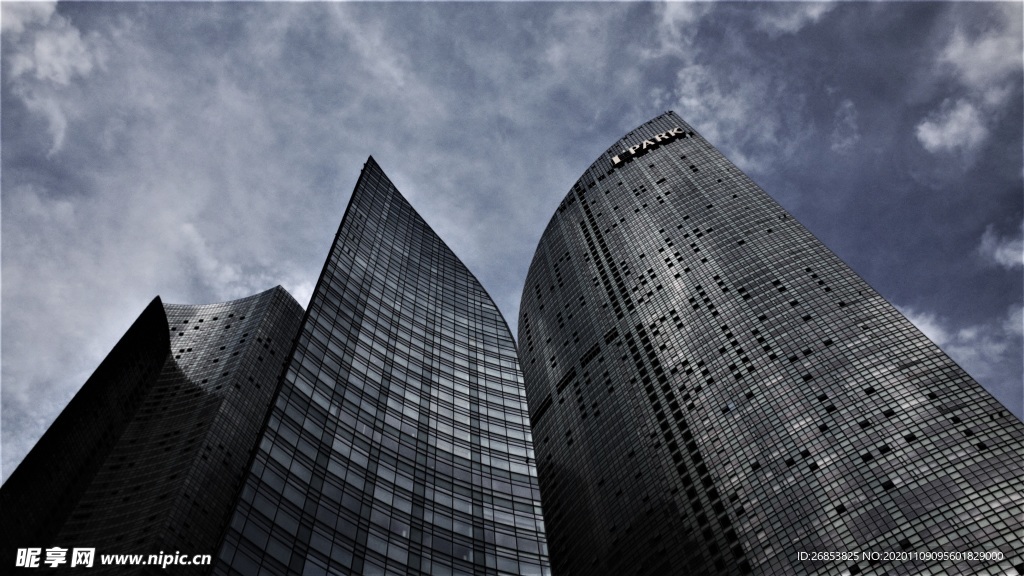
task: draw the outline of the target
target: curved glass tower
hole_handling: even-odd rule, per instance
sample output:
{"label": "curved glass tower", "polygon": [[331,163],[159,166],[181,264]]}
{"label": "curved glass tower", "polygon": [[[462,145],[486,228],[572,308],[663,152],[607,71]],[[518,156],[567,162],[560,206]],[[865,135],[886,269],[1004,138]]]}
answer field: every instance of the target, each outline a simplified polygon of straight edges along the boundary
{"label": "curved glass tower", "polygon": [[[4,514],[1,566],[14,567],[16,549],[40,548],[41,561],[47,559],[42,549],[54,547],[66,550],[61,568],[69,568],[74,547],[95,548],[97,556],[89,573],[161,573],[158,566],[102,565],[100,554],[141,554],[208,553],[225,527],[249,461],[250,450],[267,413],[288,352],[301,322],[302,308],[283,288],[277,287],[254,296],[214,305],[164,305],[158,296],[148,306],[0,489],[0,508]],[[210,565],[174,566],[179,573],[206,573]]]}
{"label": "curved glass tower", "polygon": [[285,376],[215,566],[214,574],[541,574],[549,572],[524,389],[512,337],[498,309],[476,279],[406,201],[371,157],[362,171],[319,280]]}
{"label": "curved glass tower", "polygon": [[[519,324],[519,345],[529,401],[554,572],[562,576],[589,574],[886,574],[1009,573],[1024,570],[1020,549],[1024,436],[1023,425],[820,242],[679,117],[668,112],[635,129],[594,162],[566,196],[544,233],[526,279]],[[994,553],[984,558],[943,560],[924,554],[939,551]],[[884,561],[865,553],[904,554],[900,560]],[[849,552],[819,560],[814,552]]]}

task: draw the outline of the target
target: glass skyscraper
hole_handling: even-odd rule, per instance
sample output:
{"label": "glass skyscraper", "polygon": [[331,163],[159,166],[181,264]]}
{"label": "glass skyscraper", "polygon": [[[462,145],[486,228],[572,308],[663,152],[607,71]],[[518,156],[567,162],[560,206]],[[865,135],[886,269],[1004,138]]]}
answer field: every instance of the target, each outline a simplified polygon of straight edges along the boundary
{"label": "glass skyscraper", "polygon": [[[40,548],[39,566],[45,568],[45,548],[60,548],[67,551],[60,569],[69,569],[74,547],[95,548],[98,554],[141,554],[208,553],[225,527],[249,461],[253,440],[260,430],[302,318],[302,308],[283,288],[277,287],[260,294],[224,303],[199,306],[164,304],[158,296],[147,307],[0,489],[3,545],[0,560],[5,572],[15,566],[17,549]],[[103,566],[96,558],[88,573],[163,573],[158,566]],[[175,573],[206,573],[211,566],[174,566]]]}
{"label": "glass skyscraper", "polygon": [[513,339],[498,309],[476,279],[406,201],[371,157],[362,171],[319,280],[218,557],[214,574],[543,574],[549,571],[524,388]]}
{"label": "glass skyscraper", "polygon": [[[1024,533],[1024,425],[680,117],[668,112],[634,129],[593,163],[566,196],[544,232],[526,280],[519,320],[519,347],[530,407],[553,571],[560,576],[594,574],[998,574],[1024,572],[1021,538]],[[936,552],[981,553],[942,558]]]}

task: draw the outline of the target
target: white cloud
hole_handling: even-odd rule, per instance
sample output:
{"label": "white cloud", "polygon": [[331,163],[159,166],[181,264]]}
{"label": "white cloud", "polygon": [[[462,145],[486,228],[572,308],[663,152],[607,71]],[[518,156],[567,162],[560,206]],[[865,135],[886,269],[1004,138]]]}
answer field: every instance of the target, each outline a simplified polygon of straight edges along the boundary
{"label": "white cloud", "polygon": [[857,118],[857,111],[854,104],[851,100],[847,99],[842,101],[835,113],[833,124],[833,130],[831,136],[831,149],[836,152],[843,153],[850,151],[856,143],[860,140],[860,136]]}
{"label": "white cloud", "polygon": [[670,55],[680,57],[687,57],[699,23],[713,8],[712,3],[696,2],[661,2],[653,5],[657,13],[658,21],[654,34],[655,42],[653,47],[644,48],[639,51],[642,58],[654,58]]}
{"label": "white cloud", "polygon": [[791,89],[781,78],[763,70],[739,67],[726,69],[700,64],[682,66],[677,73],[673,108],[706,138],[721,149],[730,160],[746,172],[772,170],[779,160],[791,156],[810,134],[811,126],[804,123],[804,95]]}
{"label": "white cloud", "polygon": [[571,5],[561,6],[552,15],[547,24],[559,32],[545,44],[543,60],[555,77],[564,77],[574,75],[575,71],[588,67],[596,74],[601,74],[609,61],[607,52],[616,48],[608,41],[609,33],[607,22],[610,15],[606,12],[585,12],[573,9]]}
{"label": "white cloud", "polygon": [[352,62],[361,64],[362,72],[371,75],[376,82],[396,88],[405,88],[415,73],[410,57],[396,48],[383,22],[354,17],[350,7],[341,3],[329,5],[331,32],[336,35],[338,40],[344,41],[353,52]]}
{"label": "white cloud", "polygon": [[290,282],[284,282],[281,284],[303,308],[307,308],[315,289],[315,281],[311,281],[307,279],[298,279]]}
{"label": "white cloud", "polygon": [[[241,275],[236,265],[218,258],[201,233],[194,224],[186,222],[179,227],[179,234],[182,239],[178,246],[181,251],[180,258],[186,270],[197,279],[202,282],[223,289],[230,287],[239,282]],[[227,292],[235,292],[228,288]]]}
{"label": "white cloud", "polygon": [[[1009,3],[1005,6],[995,7],[1006,12],[1001,27],[992,27],[974,38],[970,38],[961,27],[956,28],[949,42],[940,56],[940,62],[951,68],[958,79],[962,84],[981,93],[990,93],[994,91],[1005,94],[1000,88],[1019,74],[1022,68],[1021,21],[1019,14],[1015,12],[1013,4]],[[1002,97],[994,99],[998,102]]]}
{"label": "white cloud", "polygon": [[992,225],[987,226],[982,236],[978,250],[984,259],[1008,269],[1024,267],[1024,223],[1022,223],[1021,235],[1004,237],[997,233]]}
{"label": "white cloud", "polygon": [[52,142],[49,154],[57,153],[64,144],[70,119],[76,115],[78,108],[74,91],[70,86],[75,78],[84,78],[103,65],[104,50],[99,37],[83,37],[67,18],[55,12],[53,5],[42,3],[3,4],[3,30],[7,33],[4,54],[5,64],[8,68],[7,81],[11,83],[13,94],[19,97],[27,108],[46,121]]}
{"label": "white cloud", "polygon": [[56,9],[56,2],[9,2],[0,6],[2,13],[0,20],[0,31],[9,38],[17,37],[30,25],[47,22]]}
{"label": "white cloud", "polygon": [[900,312],[923,333],[931,340],[940,346],[949,340],[949,334],[943,326],[942,323],[935,314],[927,312],[923,312],[908,308],[900,308]]}
{"label": "white cloud", "polygon": [[[743,170],[757,172],[771,171],[780,160],[789,157],[811,134],[813,127],[806,120],[804,83],[789,84],[789,78],[766,66],[758,54],[753,54],[743,34],[730,30],[726,33],[725,52],[708,50],[706,46],[696,40],[702,26],[709,22],[713,29],[720,8],[713,3],[671,3],[656,4],[658,22],[650,38],[643,40],[649,48],[637,50],[640,57],[651,58],[668,56],[666,64],[676,69],[675,84],[670,88],[656,86],[648,91],[647,99],[658,109],[674,109]],[[796,31],[800,26],[816,21],[832,7],[815,5],[792,6],[791,5],[751,6],[742,15],[745,23],[752,17],[773,35],[784,30]]]}
{"label": "white cloud", "polygon": [[933,111],[916,126],[916,136],[926,150],[933,153],[962,151],[967,164],[972,163],[974,151],[979,150],[989,136],[989,127],[998,123],[1012,101],[1010,97],[1020,89],[1021,72],[1024,65],[1024,40],[1018,3],[991,4],[991,23],[972,36],[958,20],[948,41],[936,59],[936,74],[938,78],[951,77],[955,83],[955,96],[947,97],[939,109]]}
{"label": "white cloud", "polygon": [[926,150],[933,153],[942,152],[974,152],[988,136],[988,130],[984,124],[982,115],[972,103],[966,100],[960,100],[955,103],[947,102],[941,111],[933,114],[919,124],[916,129],[916,135],[918,140]]}
{"label": "white cloud", "polygon": [[59,85],[67,85],[74,76],[84,76],[90,73],[98,58],[82,38],[78,30],[65,19],[59,15],[50,19],[50,26],[39,30],[34,34],[30,46],[24,46],[22,50],[16,51],[8,55],[11,68],[10,75],[14,78],[30,76],[40,81],[46,81]]}
{"label": "white cloud", "polygon": [[1018,306],[1012,307],[1004,319],[1002,327],[1003,331],[1007,334],[1015,335],[1018,337],[1024,336],[1024,306],[1016,305]]}
{"label": "white cloud", "polygon": [[985,382],[988,390],[1020,417],[1024,408],[1022,404],[1024,384],[1021,380],[1020,358],[1024,328],[1024,307],[1020,304],[1013,304],[1000,316],[976,325],[957,327],[948,319],[937,314],[906,307],[898,307],[900,312],[965,370],[978,381]]}
{"label": "white cloud", "polygon": [[1011,347],[1019,349],[1020,328],[1013,328],[1015,322],[1020,321],[1022,308],[1019,304],[1010,308],[1004,316],[985,324],[966,327],[950,332],[945,341],[938,344],[970,372],[980,378],[984,378],[990,374],[992,367],[1007,357]]}
{"label": "white cloud", "polygon": [[817,23],[823,16],[835,7],[830,3],[804,2],[774,2],[764,4],[755,23],[756,27],[773,38],[788,34],[793,34],[810,24]]}

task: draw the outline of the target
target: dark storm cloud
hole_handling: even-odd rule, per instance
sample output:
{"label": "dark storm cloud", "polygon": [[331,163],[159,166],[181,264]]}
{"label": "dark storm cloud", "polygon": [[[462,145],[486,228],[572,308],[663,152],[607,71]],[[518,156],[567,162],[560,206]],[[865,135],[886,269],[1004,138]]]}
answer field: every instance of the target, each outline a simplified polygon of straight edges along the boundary
{"label": "dark storm cloud", "polygon": [[280,283],[306,303],[361,165],[370,153],[489,290],[514,330],[523,278],[540,234],[562,197],[590,162],[621,135],[668,108],[685,117],[1021,416],[1021,6],[1017,4],[371,4],[13,4],[2,4],[3,476],[7,475],[154,294],[169,302],[204,303],[244,296]]}

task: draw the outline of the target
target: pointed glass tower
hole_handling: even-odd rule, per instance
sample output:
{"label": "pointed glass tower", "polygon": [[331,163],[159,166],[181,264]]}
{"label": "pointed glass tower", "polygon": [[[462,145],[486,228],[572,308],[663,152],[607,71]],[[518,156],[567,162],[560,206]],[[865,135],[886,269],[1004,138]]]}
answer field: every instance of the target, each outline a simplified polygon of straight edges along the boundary
{"label": "pointed glass tower", "polygon": [[544,533],[523,384],[513,339],[498,309],[476,279],[406,201],[371,157],[362,171],[315,290],[296,345],[215,566],[215,574],[548,574]]}

